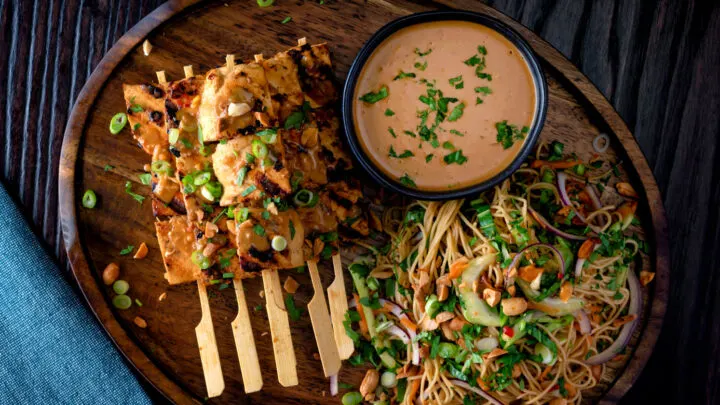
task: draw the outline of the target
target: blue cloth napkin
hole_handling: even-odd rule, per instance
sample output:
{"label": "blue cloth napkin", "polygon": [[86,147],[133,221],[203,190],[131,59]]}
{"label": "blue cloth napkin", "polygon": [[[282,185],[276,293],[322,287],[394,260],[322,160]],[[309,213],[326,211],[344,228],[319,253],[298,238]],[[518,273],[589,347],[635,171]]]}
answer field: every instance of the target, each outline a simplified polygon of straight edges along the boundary
{"label": "blue cloth napkin", "polygon": [[150,400],[96,320],[62,276],[57,266],[40,245],[2,185],[0,183],[0,404],[151,404]]}

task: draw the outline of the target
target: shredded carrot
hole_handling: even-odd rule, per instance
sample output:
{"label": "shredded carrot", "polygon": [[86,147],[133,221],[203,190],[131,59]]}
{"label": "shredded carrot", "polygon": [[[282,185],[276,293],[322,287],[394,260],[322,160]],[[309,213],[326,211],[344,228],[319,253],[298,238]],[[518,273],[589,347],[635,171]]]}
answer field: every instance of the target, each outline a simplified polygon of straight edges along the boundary
{"label": "shredded carrot", "polygon": [[573,167],[581,163],[582,162],[578,160],[570,161],[552,161],[554,162],[540,160],[536,160],[531,163],[531,168],[539,168],[543,166],[547,166],[553,169],[565,169]]}
{"label": "shredded carrot", "polygon": [[468,266],[468,259],[463,257],[451,264],[449,274],[449,279],[458,279]]}
{"label": "shredded carrot", "polygon": [[618,318],[613,321],[613,326],[615,327],[619,327],[624,325],[635,320],[637,316],[633,314],[634,315],[629,315],[621,317]]}
{"label": "shredded carrot", "polygon": [[540,381],[543,381],[547,376],[550,372],[552,368],[552,366],[547,366],[540,375],[539,378]]}
{"label": "shredded carrot", "polygon": [[598,241],[592,238],[588,238],[590,239],[585,240],[579,249],[578,254],[578,258],[583,259],[587,259],[590,255],[592,252],[595,245]]}
{"label": "shredded carrot", "polygon": [[405,402],[409,404],[410,404],[414,403],[415,397],[416,396],[420,386],[420,379],[416,379],[411,382],[411,384],[407,394],[406,395],[407,400]]}
{"label": "shredded carrot", "polygon": [[417,325],[410,320],[411,319],[404,317],[406,318],[400,318],[400,323],[408,329],[411,330],[416,333],[417,331]]}
{"label": "shredded carrot", "polygon": [[490,389],[490,388],[487,384],[482,378],[483,377],[478,377],[476,381],[478,385],[481,388],[485,391],[489,391]]}
{"label": "shredded carrot", "polygon": [[357,305],[357,311],[359,314],[361,319],[360,319],[359,323],[360,329],[363,334],[365,334],[369,333],[367,322],[364,311],[363,307],[360,303],[360,300],[357,294],[353,294],[355,300]]}

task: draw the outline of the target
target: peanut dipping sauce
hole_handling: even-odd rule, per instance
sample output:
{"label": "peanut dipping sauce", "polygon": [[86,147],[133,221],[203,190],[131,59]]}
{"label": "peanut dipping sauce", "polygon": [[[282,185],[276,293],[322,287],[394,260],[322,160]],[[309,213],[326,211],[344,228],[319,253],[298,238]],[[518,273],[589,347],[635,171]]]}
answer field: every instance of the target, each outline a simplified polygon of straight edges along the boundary
{"label": "peanut dipping sauce", "polygon": [[[368,59],[359,76],[355,89],[353,106],[354,124],[359,142],[367,155],[384,174],[403,185],[426,191],[444,191],[464,188],[492,178],[510,165],[520,151],[534,119],[537,98],[534,82],[526,61],[516,46],[501,34],[483,25],[461,21],[439,21],[419,24],[399,30],[383,41]],[[502,133],[511,125],[516,129],[504,145],[498,142],[498,123],[507,123]],[[387,88],[387,98],[367,100],[366,94],[382,95],[383,86]],[[440,104],[447,104],[446,112],[437,118]],[[426,130],[421,129],[424,114]]]}

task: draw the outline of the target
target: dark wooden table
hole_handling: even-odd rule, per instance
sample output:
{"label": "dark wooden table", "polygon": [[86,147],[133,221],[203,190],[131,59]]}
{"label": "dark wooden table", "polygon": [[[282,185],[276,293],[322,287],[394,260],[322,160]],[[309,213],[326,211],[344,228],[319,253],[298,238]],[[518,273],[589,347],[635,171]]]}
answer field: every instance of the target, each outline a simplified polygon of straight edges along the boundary
{"label": "dark wooden table", "polygon": [[[615,107],[636,136],[653,169],[664,198],[669,224],[672,260],[670,300],[664,326],[654,354],[644,372],[626,398],[624,403],[720,403],[720,258],[720,131],[720,1],[662,0],[498,0],[489,4],[523,23],[560,50],[588,76]],[[57,210],[58,161],[65,123],[79,90],[106,51],[139,20],[153,10],[161,1],[75,0],[52,1],[0,0],[0,93],[2,97],[0,168],[2,182],[20,205],[33,228],[64,269],[67,265]]]}

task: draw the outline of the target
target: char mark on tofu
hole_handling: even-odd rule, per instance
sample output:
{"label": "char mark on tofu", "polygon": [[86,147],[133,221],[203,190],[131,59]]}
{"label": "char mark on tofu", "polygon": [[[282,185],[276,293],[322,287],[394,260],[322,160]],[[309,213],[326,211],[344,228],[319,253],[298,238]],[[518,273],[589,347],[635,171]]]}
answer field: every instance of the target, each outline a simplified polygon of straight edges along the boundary
{"label": "char mark on tofu", "polygon": [[293,48],[287,52],[297,66],[301,87],[306,96],[317,106],[322,106],[327,105],[334,101],[337,97],[337,93],[335,80],[330,59],[329,50],[325,44],[313,46],[306,44],[298,48]]}
{"label": "char mark on tofu", "polygon": [[268,250],[262,251],[258,249],[254,246],[251,246],[248,252],[251,257],[261,262],[270,263],[274,263],[274,255],[272,250]]}
{"label": "char mark on tofu", "polygon": [[[283,189],[281,186],[274,182],[263,173],[258,174],[258,181],[263,189],[269,196],[274,197],[283,197],[287,194],[287,190]],[[282,168],[282,165],[279,166]]]}
{"label": "char mark on tofu", "polygon": [[177,113],[179,110],[179,106],[169,99],[165,99],[165,109],[167,114],[168,120],[168,126],[176,128],[180,125],[180,121],[177,117]]}
{"label": "char mark on tofu", "polygon": [[153,97],[157,99],[163,99],[165,96],[165,92],[162,88],[155,86],[151,84],[143,84],[143,90]]}

